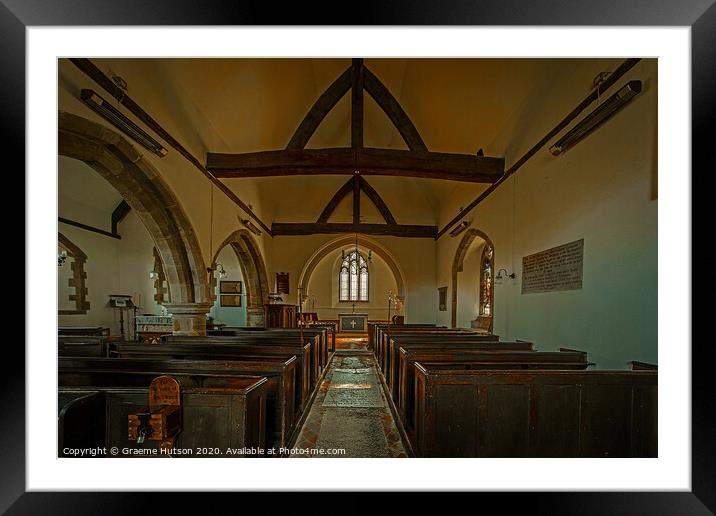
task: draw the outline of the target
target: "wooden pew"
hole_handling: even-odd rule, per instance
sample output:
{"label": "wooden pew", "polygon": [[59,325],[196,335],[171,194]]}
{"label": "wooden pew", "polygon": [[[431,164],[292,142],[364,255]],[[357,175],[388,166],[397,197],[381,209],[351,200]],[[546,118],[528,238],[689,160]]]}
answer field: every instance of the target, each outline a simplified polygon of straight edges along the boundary
{"label": "wooden pew", "polygon": [[373,350],[377,360],[382,360],[380,345],[381,344],[383,331],[389,329],[399,330],[400,329],[407,329],[418,330],[423,328],[428,329],[441,329],[445,327],[438,327],[434,324],[424,324],[416,323],[397,325],[390,323],[378,323],[373,326],[373,332],[369,328],[368,345],[369,349]]}
{"label": "wooden pew", "polygon": [[322,370],[327,366],[329,359],[329,350],[330,346],[329,335],[329,328],[319,325],[309,327],[297,328],[272,328],[238,327],[228,326],[223,329],[223,335],[227,335],[227,332],[233,332],[232,335],[239,336],[246,333],[251,333],[255,335],[268,335],[294,337],[298,339],[302,334],[304,338],[313,339],[317,336],[320,340],[315,344],[319,348],[320,368]]}
{"label": "wooden pew", "polygon": [[108,356],[108,345],[107,338],[102,336],[59,335],[58,338],[58,356],[73,356],[96,357],[104,357]]}
{"label": "wooden pew", "polygon": [[296,369],[297,359],[293,354],[282,357],[245,357],[240,360],[223,361],[211,360],[191,360],[116,358],[93,359],[59,358],[58,385],[65,386],[137,387],[148,385],[154,377],[165,375],[169,375],[181,381],[183,385],[195,387],[220,386],[219,381],[239,376],[265,376],[268,380],[266,387],[267,394],[266,407],[267,414],[266,427],[267,435],[266,442],[277,447],[286,447],[300,414],[296,402]]}
{"label": "wooden pew", "polygon": [[[206,458],[221,456],[230,457],[242,457],[242,453],[234,454],[230,451],[241,452],[243,448],[265,449],[265,385],[268,379],[260,377],[236,377],[228,387],[186,387],[182,385],[181,400],[182,428],[174,444],[175,450],[192,450],[192,455],[173,455]],[[101,445],[108,450],[116,446],[121,452],[116,457],[128,457],[122,451],[129,450],[130,454],[156,457],[167,456],[158,452],[158,442],[149,440],[142,445],[128,439],[128,416],[139,412],[148,404],[149,387],[87,387],[59,387],[60,410],[58,417],[58,443],[63,443],[58,452],[58,456],[68,456],[66,448],[88,448],[97,443],[98,435],[101,436]],[[83,422],[88,423],[103,422],[103,427],[90,433],[87,439],[81,430]],[[92,402],[81,402],[87,395]],[[154,449],[155,455],[146,455]]]}
{"label": "wooden pew", "polygon": [[316,334],[310,335],[304,335],[302,340],[300,334],[283,334],[279,331],[270,330],[259,332],[242,332],[229,336],[197,336],[167,335],[162,337],[161,345],[181,343],[192,345],[198,344],[218,346],[231,345],[251,345],[271,347],[276,346],[301,346],[309,345],[309,368],[310,390],[315,386],[322,372],[321,361],[320,335]]}
{"label": "wooden pew", "polygon": [[104,446],[106,425],[105,401],[102,393],[95,391],[64,391],[60,389],[58,397],[58,457],[67,456],[61,451],[66,448],[79,449],[94,449]]}
{"label": "wooden pew", "polygon": [[407,342],[410,340],[417,342],[422,338],[428,341],[435,341],[443,339],[448,339],[452,342],[459,342],[463,340],[471,342],[495,342],[499,341],[499,337],[494,335],[478,333],[474,331],[461,329],[425,329],[416,331],[387,331],[383,333],[381,346],[382,352],[382,357],[380,369],[389,385],[392,385],[394,376],[397,372],[397,363],[399,359],[398,346],[397,342]]}
{"label": "wooden pew", "polygon": [[387,325],[391,324],[390,321],[384,320],[379,321],[367,321],[367,330],[368,334],[367,347],[368,350],[373,350],[376,337],[377,326],[382,325]]}
{"label": "wooden pew", "polygon": [[655,364],[648,363],[636,361],[629,361],[628,364],[631,370],[654,370],[654,371],[658,370],[658,366]]}
{"label": "wooden pew", "polygon": [[411,344],[400,347],[400,362],[397,394],[393,394],[396,408],[407,433],[414,428],[414,407],[415,363],[430,364],[460,364],[455,368],[470,369],[549,369],[584,370],[593,364],[587,361],[586,352],[536,352],[524,347],[524,342],[503,342],[497,343],[478,343],[474,349],[451,347],[433,347],[431,343]]}
{"label": "wooden pew", "polygon": [[240,344],[232,345],[228,344],[220,345],[203,343],[189,344],[185,343],[153,345],[120,343],[113,345],[110,351],[111,357],[121,358],[172,359],[207,360],[245,360],[252,356],[260,358],[286,358],[290,356],[296,356],[296,406],[301,413],[305,408],[312,391],[310,380],[310,344],[282,346]]}
{"label": "wooden pew", "polygon": [[[244,337],[249,337],[273,339],[279,338],[294,339],[299,342],[301,338],[312,343],[312,354],[315,355],[315,368],[316,376],[319,376],[327,366],[330,358],[328,351],[328,332],[326,328],[285,329],[281,328],[263,329],[257,330],[253,328],[249,329],[242,327],[225,327],[224,334],[219,336],[225,338],[232,336],[239,338]],[[186,336],[181,336],[169,335],[165,337],[165,341],[178,341],[186,339]],[[230,336],[225,332],[233,332]],[[211,336],[201,337],[206,338]]]}
{"label": "wooden pew", "polygon": [[534,370],[526,371],[463,369],[457,364],[424,364],[418,361],[415,365],[415,451],[418,456],[427,457],[657,457],[657,373],[653,371],[590,371]]}
{"label": "wooden pew", "polygon": [[328,352],[332,354],[335,350],[336,337],[338,330],[338,323],[331,321],[317,321],[309,323],[309,328],[325,328],[327,331],[330,339],[328,347]]}
{"label": "wooden pew", "polygon": [[71,326],[67,327],[58,327],[58,335],[63,336],[85,336],[110,337],[110,329],[106,327],[97,327],[75,326]]}
{"label": "wooden pew", "polygon": [[396,325],[388,321],[386,322],[374,323],[371,330],[369,325],[369,330],[368,343],[369,349],[372,349],[377,359],[379,354],[379,343],[381,339],[382,331],[389,328],[414,328],[412,329],[429,328],[434,329],[438,327],[434,324],[420,324],[416,323],[408,324]]}
{"label": "wooden pew", "polygon": [[397,396],[400,374],[400,346],[409,347],[415,346],[437,350],[446,348],[479,350],[484,351],[533,351],[533,343],[520,341],[508,342],[490,340],[488,336],[474,333],[446,333],[442,334],[428,333],[424,334],[405,334],[391,336],[387,347],[384,371],[384,377],[393,395]]}

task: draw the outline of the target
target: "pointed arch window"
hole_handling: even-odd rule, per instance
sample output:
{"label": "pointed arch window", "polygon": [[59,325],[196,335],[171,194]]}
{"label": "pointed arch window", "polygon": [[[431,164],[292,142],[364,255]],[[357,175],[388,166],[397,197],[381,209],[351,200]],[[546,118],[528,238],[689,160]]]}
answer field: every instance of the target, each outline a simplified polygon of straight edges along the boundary
{"label": "pointed arch window", "polygon": [[490,245],[486,244],[482,254],[481,265],[480,288],[480,308],[479,315],[484,316],[489,316],[493,315],[493,303],[494,295],[493,291],[494,273],[494,253],[493,249]]}
{"label": "pointed arch window", "polygon": [[369,276],[368,266],[365,259],[361,253],[357,251],[352,251],[343,258],[339,274],[339,301],[368,301],[369,289],[368,290]]}

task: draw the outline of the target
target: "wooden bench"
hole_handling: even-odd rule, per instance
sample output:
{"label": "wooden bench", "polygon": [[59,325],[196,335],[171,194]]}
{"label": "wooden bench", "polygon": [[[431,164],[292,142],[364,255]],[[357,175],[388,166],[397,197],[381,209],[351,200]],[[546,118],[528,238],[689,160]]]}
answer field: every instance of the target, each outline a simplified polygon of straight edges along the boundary
{"label": "wooden bench", "polygon": [[162,337],[161,344],[188,344],[192,345],[203,344],[218,346],[227,345],[236,345],[277,346],[292,346],[309,345],[310,388],[314,387],[323,370],[322,365],[322,355],[320,345],[320,335],[304,335],[302,340],[298,333],[285,335],[277,331],[270,330],[262,332],[242,332],[229,336],[192,336],[170,335]]}
{"label": "wooden bench", "polygon": [[314,328],[322,328],[327,330],[330,339],[328,347],[328,352],[331,353],[335,351],[336,337],[337,332],[338,334],[338,323],[330,321],[317,321],[309,323],[308,327],[313,329]]}
{"label": "wooden bench", "polygon": [[310,364],[310,344],[283,346],[240,344],[228,344],[220,345],[203,343],[191,344],[182,343],[153,345],[145,344],[122,344],[114,344],[109,355],[118,358],[140,358],[164,360],[169,359],[210,360],[243,360],[253,356],[260,358],[286,358],[290,356],[296,356],[296,405],[300,413],[305,409],[312,391]]}
{"label": "wooden bench", "polygon": [[416,323],[399,325],[399,326],[386,321],[387,322],[372,323],[368,322],[368,349],[373,350],[376,355],[376,359],[378,357],[377,350],[382,330],[388,328],[411,328],[415,329],[422,328],[437,328],[436,324],[420,324]]}
{"label": "wooden bench", "polygon": [[104,357],[108,356],[108,342],[106,337],[100,336],[61,335],[58,338],[58,356],[65,356]]}
{"label": "wooden bench", "polygon": [[85,336],[110,337],[110,329],[106,327],[75,326],[69,327],[58,327],[58,335],[63,336]]}
{"label": "wooden bench", "polygon": [[283,357],[246,357],[240,360],[223,361],[211,360],[186,360],[121,358],[89,359],[59,358],[58,385],[66,386],[138,387],[148,385],[153,378],[166,374],[181,381],[183,385],[195,387],[218,386],[220,381],[239,376],[265,376],[268,380],[266,387],[267,394],[266,407],[267,414],[266,427],[267,435],[266,442],[276,447],[283,447],[287,445],[297,422],[300,412],[296,404],[296,357],[292,355]]}
{"label": "wooden bench", "polygon": [[[243,457],[242,449],[265,449],[265,390],[266,378],[244,377],[235,379],[230,387],[181,387],[181,410],[182,428],[173,447],[178,450],[192,450],[192,455],[173,455],[206,458],[221,456],[228,457]],[[144,409],[148,401],[149,389],[134,387],[105,387],[85,386],[81,387],[60,387],[58,396],[61,403],[58,418],[58,430],[59,456],[73,456],[67,453],[67,448],[90,448],[95,445],[105,447],[109,451],[113,446],[119,449],[118,457],[128,457],[122,450],[128,450],[130,455],[136,455],[160,457],[157,441],[146,441],[143,445],[128,439],[128,416]],[[84,424],[93,429],[88,433],[82,431]],[[154,456],[146,454],[156,449]]]}
{"label": "wooden bench", "polygon": [[[312,346],[312,355],[314,355],[315,367],[316,375],[320,375],[327,366],[330,359],[330,355],[328,351],[328,332],[325,328],[305,329],[267,329],[257,330],[253,329],[249,330],[242,328],[226,327],[223,332],[234,332],[230,335],[225,333],[215,338],[230,340],[229,337],[243,338],[241,337],[249,338],[253,337],[257,338],[272,339],[282,338],[290,340],[293,339],[298,343],[301,339],[311,342]],[[163,338],[166,342],[177,341],[182,341],[188,338],[198,338],[182,336],[169,335]],[[215,336],[208,336],[200,338],[210,338]]]}
{"label": "wooden bench", "polygon": [[407,342],[411,340],[416,342],[422,338],[427,341],[437,341],[442,339],[449,340],[456,343],[461,341],[474,342],[498,342],[500,337],[491,335],[478,333],[473,331],[460,329],[430,329],[432,330],[410,331],[392,331],[384,332],[381,347],[381,354],[380,369],[384,376],[387,383],[391,386],[394,376],[397,371],[397,364],[399,359],[398,346],[395,342]]}
{"label": "wooden bench", "polygon": [[416,362],[415,367],[415,453],[422,457],[657,457],[657,373],[653,371],[565,371],[540,370],[520,371],[461,369],[459,365],[427,364]]}
{"label": "wooden bench", "polygon": [[[456,352],[460,351],[469,352],[505,352],[509,351],[524,352],[534,352],[534,343],[523,341],[491,341],[464,335],[453,335],[447,336],[429,335],[411,336],[401,336],[391,340],[393,357],[388,375],[389,380],[388,384],[394,397],[397,396],[401,385],[406,381],[412,382],[412,370],[407,368],[408,363],[412,368],[412,357],[408,352],[441,353]],[[403,362],[404,356],[411,358],[407,363]]]}
{"label": "wooden bench", "polygon": [[[586,352],[540,352],[524,349],[522,342],[501,342],[499,343],[478,343],[474,349],[450,347],[436,348],[424,343],[400,347],[400,362],[397,395],[393,395],[396,408],[407,433],[414,428],[414,407],[415,363],[430,364],[458,364],[455,369],[545,369],[584,370],[593,364],[587,361]],[[485,348],[482,344],[489,344]],[[489,345],[496,345],[490,349]]]}
{"label": "wooden bench", "polygon": [[628,364],[631,370],[654,370],[654,371],[658,370],[658,366],[655,364],[648,363],[636,361],[629,361]]}

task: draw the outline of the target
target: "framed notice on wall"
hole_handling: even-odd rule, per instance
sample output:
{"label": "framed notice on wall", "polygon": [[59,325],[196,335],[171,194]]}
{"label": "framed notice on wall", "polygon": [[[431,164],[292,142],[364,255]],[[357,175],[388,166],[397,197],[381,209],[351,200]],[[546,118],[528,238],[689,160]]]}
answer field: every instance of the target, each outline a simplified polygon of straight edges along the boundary
{"label": "framed notice on wall", "polygon": [[242,281],[220,281],[220,294],[242,294]]}
{"label": "framed notice on wall", "polygon": [[225,307],[241,307],[241,301],[242,295],[220,295],[220,306]]}
{"label": "framed notice on wall", "polygon": [[584,238],[576,241],[549,249],[538,253],[523,257],[522,264],[522,294],[551,292],[556,291],[578,290],[582,289],[584,242]]}

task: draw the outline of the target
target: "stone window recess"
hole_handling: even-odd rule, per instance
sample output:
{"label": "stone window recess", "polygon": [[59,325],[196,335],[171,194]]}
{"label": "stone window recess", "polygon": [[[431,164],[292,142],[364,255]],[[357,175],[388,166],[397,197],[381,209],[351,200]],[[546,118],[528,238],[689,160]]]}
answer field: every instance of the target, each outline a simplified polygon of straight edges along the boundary
{"label": "stone window recess", "polygon": [[68,286],[74,289],[74,293],[69,295],[69,301],[75,302],[75,310],[58,310],[60,315],[86,314],[90,308],[90,304],[87,300],[88,294],[88,290],[86,284],[87,275],[84,269],[84,265],[87,260],[86,254],[77,246],[61,233],[58,233],[58,246],[66,250],[71,260],[69,264],[72,274],[68,281]]}

